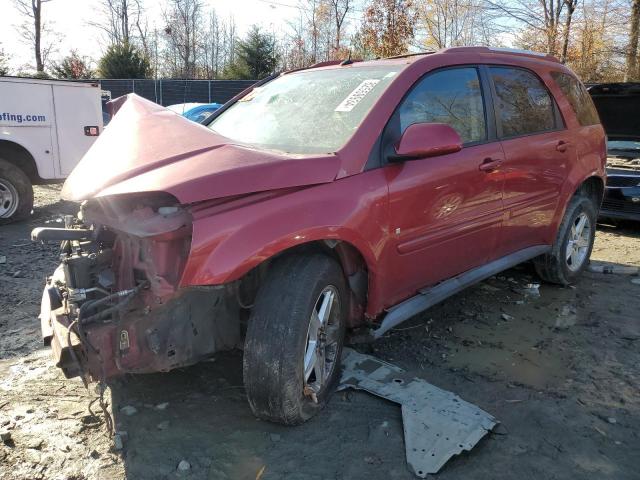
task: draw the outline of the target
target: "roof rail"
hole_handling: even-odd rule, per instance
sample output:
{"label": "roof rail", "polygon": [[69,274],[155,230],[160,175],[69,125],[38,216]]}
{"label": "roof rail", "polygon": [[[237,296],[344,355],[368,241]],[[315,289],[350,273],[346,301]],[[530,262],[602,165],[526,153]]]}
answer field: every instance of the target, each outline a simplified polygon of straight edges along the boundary
{"label": "roof rail", "polygon": [[345,63],[345,59],[341,60],[334,60],[319,62],[309,66],[305,67],[301,67],[294,69],[284,71],[283,74],[288,74],[301,71],[317,68],[323,67],[340,65],[344,64],[347,65],[353,63],[360,62],[363,60],[357,59],[351,59],[351,63]]}
{"label": "roof rail", "polygon": [[422,51],[420,52],[410,53],[391,56],[387,57],[383,57],[382,59],[396,59],[407,58],[411,57],[424,55],[436,53],[433,51]]}
{"label": "roof rail", "polygon": [[500,53],[514,55],[518,55],[542,58],[560,63],[558,59],[554,56],[546,53],[529,50],[521,49],[498,47],[474,46],[468,47],[451,47],[442,50],[438,53]]}

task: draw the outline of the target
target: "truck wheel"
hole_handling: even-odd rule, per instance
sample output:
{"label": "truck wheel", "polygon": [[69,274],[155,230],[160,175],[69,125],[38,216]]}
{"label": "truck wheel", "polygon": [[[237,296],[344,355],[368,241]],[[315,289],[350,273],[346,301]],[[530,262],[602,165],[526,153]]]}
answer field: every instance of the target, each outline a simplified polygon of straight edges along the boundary
{"label": "truck wheel", "polygon": [[249,322],[245,341],[243,366],[244,382],[248,400],[252,410],[257,417],[278,423],[293,425],[303,423],[319,411],[326,403],[339,376],[339,368],[344,338],[347,298],[344,276],[340,265],[329,257],[321,254],[287,256],[273,264],[269,274],[258,292]]}
{"label": "truck wheel", "polygon": [[0,158],[0,225],[27,218],[30,214],[33,206],[33,189],[30,181],[26,174],[14,165]]}
{"label": "truck wheel", "polygon": [[572,198],[567,208],[551,252],[535,259],[534,264],[538,275],[545,281],[562,285],[568,285],[578,277],[588,264],[594,242],[596,225],[596,209],[592,200],[584,196],[577,195]]}

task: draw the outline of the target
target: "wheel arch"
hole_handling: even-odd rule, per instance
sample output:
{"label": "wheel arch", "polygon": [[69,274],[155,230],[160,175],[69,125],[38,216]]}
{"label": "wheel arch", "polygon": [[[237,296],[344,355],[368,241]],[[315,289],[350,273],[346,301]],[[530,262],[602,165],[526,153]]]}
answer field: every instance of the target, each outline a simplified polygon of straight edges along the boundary
{"label": "wheel arch", "polygon": [[[372,258],[367,259],[366,253],[352,242],[344,239],[305,235],[306,241],[284,246],[279,242],[273,242],[281,248],[274,248],[274,244],[265,246],[259,254],[242,259],[235,259],[236,266],[223,277],[218,277],[220,283],[234,285],[243,292],[243,298],[250,298],[254,297],[258,289],[267,276],[274,261],[293,255],[320,253],[324,254],[336,260],[342,269],[350,291],[348,324],[351,328],[363,322],[370,290],[376,290],[375,277],[372,271],[374,263]],[[199,283],[197,277],[188,279],[183,278],[183,284]],[[209,261],[215,265],[215,257]]]}
{"label": "wheel arch", "polygon": [[582,195],[591,198],[598,209],[599,209],[603,199],[605,188],[605,182],[601,177],[594,175],[585,179],[578,187],[574,193],[574,195]]}
{"label": "wheel arch", "polygon": [[23,146],[13,141],[2,139],[0,139],[0,158],[12,164],[24,172],[30,180],[32,184],[42,183],[43,181],[39,174],[35,160],[32,154]]}
{"label": "wheel arch", "polygon": [[564,194],[560,196],[567,200],[558,206],[552,225],[553,225],[549,240],[551,244],[554,241],[563,219],[567,208],[571,199],[578,195],[587,196],[593,200],[597,210],[599,210],[601,204],[604,196],[605,186],[605,182],[601,175],[597,174],[596,172],[592,172],[580,181],[569,183],[563,190]]}
{"label": "wheel arch", "polygon": [[367,301],[371,278],[368,264],[361,252],[356,246],[346,241],[331,239],[323,239],[302,244],[282,251],[272,259],[279,258],[300,253],[305,251],[323,253],[335,259],[340,265],[350,292],[349,305],[349,311],[347,323],[350,327],[354,327],[363,322],[367,305]]}

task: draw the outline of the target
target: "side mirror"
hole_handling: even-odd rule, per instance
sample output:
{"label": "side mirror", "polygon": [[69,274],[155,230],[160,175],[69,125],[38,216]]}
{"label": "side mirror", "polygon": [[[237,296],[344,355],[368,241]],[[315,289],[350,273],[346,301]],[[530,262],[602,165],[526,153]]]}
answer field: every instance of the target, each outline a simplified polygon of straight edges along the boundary
{"label": "side mirror", "polygon": [[439,123],[417,123],[409,126],[404,132],[395,148],[396,154],[389,160],[396,161],[400,161],[425,158],[458,152],[462,149],[462,143],[459,135],[450,125]]}

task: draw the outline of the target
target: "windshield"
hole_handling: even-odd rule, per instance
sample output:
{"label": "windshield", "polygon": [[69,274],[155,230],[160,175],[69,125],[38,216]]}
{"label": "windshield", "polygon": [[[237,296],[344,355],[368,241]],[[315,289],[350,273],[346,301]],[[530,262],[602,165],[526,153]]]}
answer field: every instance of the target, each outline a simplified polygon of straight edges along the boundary
{"label": "windshield", "polygon": [[214,131],[235,141],[260,147],[298,154],[328,153],[334,152],[344,145],[361,123],[372,106],[384,91],[401,67],[397,65],[370,67],[344,67],[335,69],[302,71],[285,75],[254,89],[214,120],[209,126]]}

